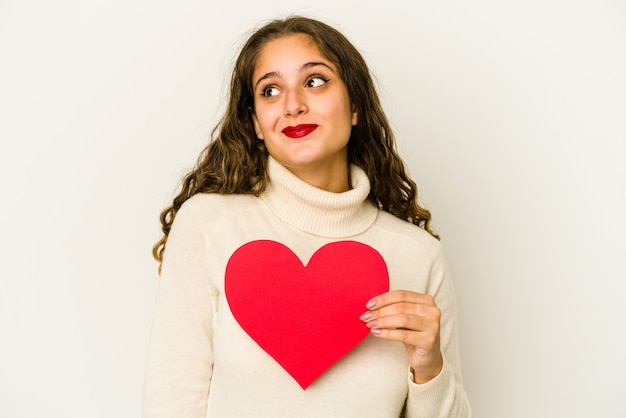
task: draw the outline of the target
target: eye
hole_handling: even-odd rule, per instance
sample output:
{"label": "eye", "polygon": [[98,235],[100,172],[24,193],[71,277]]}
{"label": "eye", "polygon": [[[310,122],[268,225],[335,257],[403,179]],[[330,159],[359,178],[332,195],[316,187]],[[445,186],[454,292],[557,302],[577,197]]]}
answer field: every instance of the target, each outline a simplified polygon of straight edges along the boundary
{"label": "eye", "polygon": [[279,94],[279,90],[275,86],[269,85],[262,88],[261,92],[261,96],[266,97],[271,97],[275,96]]}
{"label": "eye", "polygon": [[313,88],[320,87],[327,83],[329,80],[321,76],[317,75],[309,78],[306,83],[306,86],[309,87]]}

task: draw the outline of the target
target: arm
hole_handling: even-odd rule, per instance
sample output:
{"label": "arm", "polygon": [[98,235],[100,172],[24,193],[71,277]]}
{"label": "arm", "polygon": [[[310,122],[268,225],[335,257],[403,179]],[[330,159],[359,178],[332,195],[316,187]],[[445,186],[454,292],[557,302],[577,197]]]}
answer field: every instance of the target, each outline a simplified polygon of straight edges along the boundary
{"label": "arm", "polygon": [[212,338],[212,316],[215,292],[209,282],[206,266],[206,248],[205,239],[188,204],[183,206],[177,214],[169,236],[162,266],[162,271],[152,327],[144,394],[143,418],[205,417],[213,363]]}
{"label": "arm", "polygon": [[440,250],[433,259],[431,266],[428,286],[425,294],[407,291],[393,291],[380,295],[368,302],[368,310],[362,318],[372,330],[372,334],[378,337],[403,342],[407,351],[410,367],[406,417],[470,418],[471,414],[469,403],[462,385],[462,381],[456,324],[456,307],[454,291],[449,272],[443,256]]}

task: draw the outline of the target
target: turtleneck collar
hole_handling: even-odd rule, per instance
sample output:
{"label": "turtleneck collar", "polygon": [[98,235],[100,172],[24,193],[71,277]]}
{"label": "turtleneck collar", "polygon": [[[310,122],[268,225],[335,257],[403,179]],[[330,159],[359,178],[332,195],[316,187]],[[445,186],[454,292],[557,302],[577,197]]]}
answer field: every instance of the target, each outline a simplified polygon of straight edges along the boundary
{"label": "turtleneck collar", "polygon": [[285,222],[298,229],[315,235],[336,238],[349,237],[363,232],[373,224],[377,216],[377,207],[367,199],[370,191],[370,184],[366,174],[361,168],[351,165],[350,172],[352,189],[341,193],[329,192],[315,187],[307,183],[296,176],[269,155],[268,160],[268,170],[270,181],[261,197],[275,214]]}

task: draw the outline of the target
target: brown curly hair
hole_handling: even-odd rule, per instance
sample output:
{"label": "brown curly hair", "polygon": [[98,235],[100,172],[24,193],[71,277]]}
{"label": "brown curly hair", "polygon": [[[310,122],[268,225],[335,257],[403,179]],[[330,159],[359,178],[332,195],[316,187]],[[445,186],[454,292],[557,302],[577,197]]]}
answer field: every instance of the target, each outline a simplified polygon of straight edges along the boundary
{"label": "brown curly hair", "polygon": [[242,194],[260,195],[264,190],[268,180],[266,168],[268,154],[263,141],[258,140],[253,124],[254,98],[252,77],[259,54],[266,43],[274,39],[295,34],[304,34],[313,40],[324,57],[333,62],[346,86],[351,101],[358,116],[358,124],[353,126],[348,145],[348,162],[360,166],[366,173],[372,186],[368,198],[382,209],[401,219],[422,227],[435,237],[439,238],[430,226],[431,218],[430,212],[418,204],[416,183],[407,175],[404,163],[396,151],[394,136],[382,107],[374,84],[366,63],[362,56],[346,37],[334,28],[320,21],[300,16],[293,16],[269,22],[254,32],[243,46],[235,63],[230,84],[230,93],[225,114],[212,132],[210,142],[202,152],[194,169],[184,176],[180,192],[160,215],[163,237],[153,246],[153,256],[160,263],[163,257],[168,235],[177,212],[185,201],[197,193]]}

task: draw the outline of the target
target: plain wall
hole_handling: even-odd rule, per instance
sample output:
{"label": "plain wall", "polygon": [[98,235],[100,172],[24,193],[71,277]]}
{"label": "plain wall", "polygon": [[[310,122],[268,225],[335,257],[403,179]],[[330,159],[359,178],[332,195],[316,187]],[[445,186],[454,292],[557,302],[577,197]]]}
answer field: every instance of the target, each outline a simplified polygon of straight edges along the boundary
{"label": "plain wall", "polygon": [[626,302],[626,215],[626,4],[622,1],[488,1],[296,1],[238,2],[118,0],[1,0],[0,5],[0,217],[2,221],[0,289],[0,417],[139,417],[149,332],[158,279],[149,250],[160,236],[158,216],[204,145],[220,113],[230,66],[239,45],[258,22],[296,12],[323,19],[342,30],[362,51],[376,77],[401,150],[420,189],[420,199],[432,212],[454,275],[457,292],[465,384],[476,418],[626,417]]}

